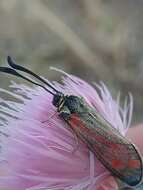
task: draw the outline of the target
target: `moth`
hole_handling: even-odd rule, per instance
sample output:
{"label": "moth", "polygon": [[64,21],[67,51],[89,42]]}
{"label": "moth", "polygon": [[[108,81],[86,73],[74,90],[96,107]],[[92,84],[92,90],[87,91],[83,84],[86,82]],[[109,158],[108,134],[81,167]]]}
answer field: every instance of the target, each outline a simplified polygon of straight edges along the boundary
{"label": "moth", "polygon": [[[45,89],[49,93],[53,95],[53,99],[52,103],[57,109],[60,118],[64,120],[72,130],[74,134],[86,144],[90,151],[92,151],[99,160],[111,173],[113,175],[118,178],[129,186],[134,187],[138,185],[142,182],[143,176],[143,164],[142,157],[139,151],[133,143],[132,143],[120,134],[119,131],[112,127],[112,125],[100,114],[96,108],[92,108],[82,97],[72,95],[68,95],[64,94],[56,89],[53,85],[42,78],[36,74],[26,68],[16,64],[12,59],[12,58],[8,56],[7,61],[10,67],[0,67],[0,72],[6,73],[20,77],[32,83]],[[40,84],[34,80],[27,77],[19,72],[18,71],[25,72],[23,73],[29,74],[37,79],[45,85]]]}

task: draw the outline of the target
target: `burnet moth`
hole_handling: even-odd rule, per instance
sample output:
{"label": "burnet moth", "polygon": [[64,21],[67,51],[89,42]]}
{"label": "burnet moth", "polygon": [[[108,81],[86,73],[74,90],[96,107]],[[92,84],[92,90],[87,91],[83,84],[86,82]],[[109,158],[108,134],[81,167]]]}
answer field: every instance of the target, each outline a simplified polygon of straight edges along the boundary
{"label": "burnet moth", "polygon": [[[28,81],[45,89],[49,93],[53,95],[53,99],[52,103],[57,109],[59,115],[68,125],[72,130],[75,135],[85,143],[88,147],[96,156],[99,160],[111,173],[113,175],[118,178],[129,186],[134,187],[142,183],[143,175],[143,166],[142,157],[135,145],[128,140],[119,133],[119,131],[112,127],[110,123],[94,108],[94,109],[89,105],[86,102],[82,97],[72,95],[68,95],[64,94],[56,89],[53,85],[42,78],[28,69],[16,64],[8,55],[7,61],[10,67],[0,67],[0,72],[3,72],[20,77]],[[39,83],[25,76],[18,72],[18,70],[30,75],[34,77],[44,84]]]}

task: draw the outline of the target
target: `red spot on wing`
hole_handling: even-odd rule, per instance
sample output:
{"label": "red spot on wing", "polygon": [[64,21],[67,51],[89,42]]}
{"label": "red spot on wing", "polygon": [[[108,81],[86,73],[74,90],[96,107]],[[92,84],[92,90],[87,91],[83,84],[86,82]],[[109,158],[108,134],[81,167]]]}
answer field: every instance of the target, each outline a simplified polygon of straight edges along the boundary
{"label": "red spot on wing", "polygon": [[88,136],[92,139],[95,139],[101,141],[99,142],[104,142],[105,140],[104,138],[95,133],[92,133],[94,132],[90,129],[86,127],[86,123],[85,125],[76,114],[72,114],[70,119],[69,122],[73,130],[77,131],[77,128],[79,132],[80,131],[83,135]]}
{"label": "red spot on wing", "polygon": [[71,119],[69,121],[71,125],[73,128],[78,127],[82,127],[80,128],[84,127],[83,123],[82,122],[78,116],[74,114],[72,114]]}
{"label": "red spot on wing", "polygon": [[96,141],[100,142],[100,143],[105,145],[106,144],[110,149],[115,150],[119,149],[121,147],[119,147],[120,145],[114,143],[109,140],[105,139],[104,136],[102,136],[95,132],[93,134],[93,130],[90,129],[86,127],[86,126],[80,119],[76,114],[72,114],[70,119],[69,122],[72,128],[77,131],[76,129],[78,128],[83,135],[89,136],[92,140],[96,139]]}
{"label": "red spot on wing", "polygon": [[116,169],[124,169],[125,165],[124,164],[121,160],[113,159],[112,162],[112,167]]}
{"label": "red spot on wing", "polygon": [[140,168],[140,161],[138,160],[129,160],[128,163],[128,168],[135,169],[136,168]]}
{"label": "red spot on wing", "polygon": [[140,168],[140,161],[138,160],[129,160],[127,164],[128,165],[125,165],[123,161],[117,159],[113,159],[112,162],[112,167],[116,169],[124,169],[126,167],[126,168],[135,169]]}

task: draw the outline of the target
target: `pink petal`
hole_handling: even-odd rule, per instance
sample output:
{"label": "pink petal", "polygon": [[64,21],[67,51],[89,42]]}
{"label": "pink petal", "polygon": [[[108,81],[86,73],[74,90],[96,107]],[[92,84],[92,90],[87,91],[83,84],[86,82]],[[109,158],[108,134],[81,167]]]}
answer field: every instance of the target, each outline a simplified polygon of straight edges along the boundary
{"label": "pink petal", "polygon": [[[76,146],[77,146],[75,138],[73,134],[69,129],[68,125],[63,121],[59,117],[55,107],[52,104],[52,96],[40,88],[31,88],[24,85],[19,85],[12,83],[11,87],[16,92],[10,92],[0,89],[0,92],[8,93],[13,97],[17,98],[18,102],[7,101],[0,99],[1,112],[0,115],[0,125],[2,126],[1,130],[3,134],[1,138],[2,145],[1,160],[1,171],[5,172],[0,178],[0,189],[15,190],[75,190],[82,190],[86,189],[94,190],[99,184],[102,181],[110,174],[90,151],[84,143],[79,140],[79,147],[76,151]],[[88,103],[93,107],[96,107],[105,118],[115,127],[119,129],[122,134],[125,134],[126,126],[124,126],[125,121],[129,119],[126,113],[126,118],[122,119],[121,114],[125,114],[124,110],[121,111],[119,106],[112,98],[105,85],[98,85],[102,96],[99,96],[96,90],[84,81],[74,76],[67,75],[64,79],[64,85],[61,85],[55,82],[55,86],[60,90],[65,93],[83,96]],[[47,120],[44,124],[43,121]],[[4,135],[5,133],[8,137]]]}

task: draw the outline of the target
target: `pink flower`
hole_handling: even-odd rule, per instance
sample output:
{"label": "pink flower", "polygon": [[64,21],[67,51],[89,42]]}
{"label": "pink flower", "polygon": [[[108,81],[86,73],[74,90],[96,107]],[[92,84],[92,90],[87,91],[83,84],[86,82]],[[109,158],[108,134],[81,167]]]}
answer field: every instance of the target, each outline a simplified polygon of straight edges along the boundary
{"label": "pink flower", "polygon": [[[11,86],[13,93],[0,88],[0,93],[5,93],[18,100],[16,102],[0,99],[0,115],[1,137],[0,136],[1,144],[1,160],[0,169],[1,173],[0,182],[0,189],[3,190],[95,190],[99,183],[111,175],[89,150],[83,142],[79,141],[79,146],[77,150],[76,149],[77,144],[73,133],[66,127],[66,123],[59,118],[56,108],[52,105],[52,95],[40,88],[41,87],[32,88],[25,85],[18,85],[13,82]],[[104,84],[96,85],[96,89],[95,89],[79,78],[66,74],[66,77],[63,77],[63,84],[61,84],[54,82],[56,88],[66,94],[73,94],[79,96],[83,96],[90,106],[96,107],[107,120],[124,135],[130,125],[132,109],[132,99],[129,105],[125,105],[124,109],[120,109],[119,102],[115,102],[112,98],[108,90]],[[100,95],[96,92],[99,91]],[[43,121],[47,120],[44,124]]]}

